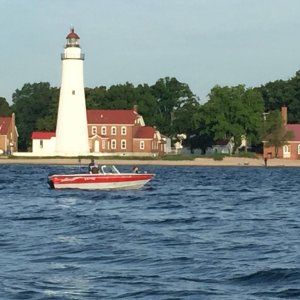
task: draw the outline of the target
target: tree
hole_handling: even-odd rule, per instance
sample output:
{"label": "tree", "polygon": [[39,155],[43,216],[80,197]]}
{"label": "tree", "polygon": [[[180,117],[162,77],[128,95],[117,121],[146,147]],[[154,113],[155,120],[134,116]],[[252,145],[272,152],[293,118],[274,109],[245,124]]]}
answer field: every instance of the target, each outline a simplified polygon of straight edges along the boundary
{"label": "tree", "polygon": [[259,88],[257,88],[260,92],[263,98],[265,103],[265,107],[266,111],[279,110],[283,106],[287,106],[289,111],[289,123],[300,123],[300,71],[297,71],[294,77],[287,80],[277,80],[273,82],[270,82],[264,85]]}
{"label": "tree", "polygon": [[157,119],[159,116],[158,106],[157,101],[154,95],[151,93],[152,91],[149,85],[145,84],[141,85],[140,83],[136,88],[135,90],[136,96],[136,102],[138,109],[138,113],[140,113],[143,117],[146,124],[150,126],[157,126],[158,123]]}
{"label": "tree", "polygon": [[12,108],[16,115],[16,123],[19,134],[19,149],[22,151],[27,151],[31,143],[31,135],[33,131],[37,131],[45,130],[50,131],[55,130],[57,108],[58,102],[58,89],[50,87],[50,84],[41,82],[32,84],[26,83],[21,90],[17,89],[13,95],[13,104]]}
{"label": "tree", "polygon": [[159,79],[152,87],[151,85],[152,93],[157,100],[158,110],[157,125],[159,129],[163,132],[168,135],[172,135],[176,134],[175,129],[173,125],[176,115],[176,111],[181,108],[184,104],[188,102],[197,100],[196,96],[192,93],[188,85],[180,82],[175,78],[167,77],[163,79]]}
{"label": "tree", "polygon": [[193,116],[194,123],[195,128],[190,136],[189,140],[191,149],[193,149],[197,148],[201,149],[203,154],[205,154],[208,147],[211,147],[213,143],[214,135],[211,127],[208,126],[208,124],[213,124],[211,123],[213,119],[211,118],[210,117],[209,113],[211,113],[210,108],[207,104],[199,107],[197,111]]}
{"label": "tree", "polygon": [[105,96],[106,102],[106,107],[104,108],[115,109],[132,109],[133,107],[137,102],[137,96],[135,88],[133,84],[126,82],[128,83],[124,84],[112,85],[107,91],[106,98]]}
{"label": "tree", "polygon": [[107,105],[107,103],[105,96],[106,98],[107,90],[105,86],[99,86],[101,87],[89,88],[85,88],[86,105],[87,109],[96,109],[105,108]]}
{"label": "tree", "polygon": [[184,103],[181,107],[177,109],[174,113],[173,129],[175,133],[184,133],[187,135],[187,139],[182,141],[184,145],[190,147],[191,152],[200,146],[198,142],[196,131],[199,124],[198,119],[198,115],[200,107],[199,102],[195,99],[190,99],[188,102]]}
{"label": "tree", "polygon": [[209,95],[209,101],[203,105],[201,121],[201,125],[202,131],[201,135],[206,136],[212,136],[213,141],[222,140],[228,140],[234,138],[236,148],[240,145],[243,134],[247,137],[248,143],[260,143],[261,132],[260,130],[263,121],[262,114],[264,110],[264,105],[263,100],[259,92],[253,89],[246,89],[244,85],[239,85],[234,87],[226,87],[215,86]]}
{"label": "tree", "polygon": [[268,114],[266,120],[264,124],[264,129],[263,138],[267,147],[272,147],[272,145],[275,149],[275,156],[277,159],[278,153],[278,149],[284,145],[285,145],[287,141],[292,139],[294,135],[293,136],[293,132],[286,130],[285,126],[284,126],[282,117],[280,112],[277,110],[278,111],[273,111]]}
{"label": "tree", "polygon": [[0,116],[10,116],[11,114],[11,109],[8,103],[4,97],[0,97]]}

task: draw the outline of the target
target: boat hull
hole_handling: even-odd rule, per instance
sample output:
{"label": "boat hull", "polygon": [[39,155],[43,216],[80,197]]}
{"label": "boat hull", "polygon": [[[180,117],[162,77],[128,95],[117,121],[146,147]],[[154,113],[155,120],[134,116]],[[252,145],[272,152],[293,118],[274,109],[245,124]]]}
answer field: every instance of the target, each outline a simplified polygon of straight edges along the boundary
{"label": "boat hull", "polygon": [[118,190],[116,189],[124,190],[139,189],[141,188],[154,177],[154,174],[137,174],[126,173],[122,174],[84,174],[62,175],[52,175],[48,177],[48,183],[51,188],[58,189],[70,189],[107,190]]}

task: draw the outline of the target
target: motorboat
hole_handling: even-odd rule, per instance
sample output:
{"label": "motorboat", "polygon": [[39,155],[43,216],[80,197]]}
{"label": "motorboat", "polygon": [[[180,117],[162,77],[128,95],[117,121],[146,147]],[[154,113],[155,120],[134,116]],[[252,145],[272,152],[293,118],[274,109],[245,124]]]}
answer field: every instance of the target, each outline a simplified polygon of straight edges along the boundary
{"label": "motorboat", "polygon": [[133,173],[122,173],[113,165],[108,166],[106,165],[102,165],[98,173],[94,174],[54,174],[48,176],[48,183],[51,189],[76,189],[99,190],[125,190],[140,189],[153,178],[155,174],[137,172]]}

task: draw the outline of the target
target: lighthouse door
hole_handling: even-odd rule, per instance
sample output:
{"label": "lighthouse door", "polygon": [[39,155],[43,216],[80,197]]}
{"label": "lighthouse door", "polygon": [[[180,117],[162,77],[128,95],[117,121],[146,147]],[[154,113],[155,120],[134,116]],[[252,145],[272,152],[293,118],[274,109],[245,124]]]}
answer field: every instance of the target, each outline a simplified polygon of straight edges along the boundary
{"label": "lighthouse door", "polygon": [[96,140],[94,144],[94,152],[99,152],[100,148],[100,144],[98,140]]}

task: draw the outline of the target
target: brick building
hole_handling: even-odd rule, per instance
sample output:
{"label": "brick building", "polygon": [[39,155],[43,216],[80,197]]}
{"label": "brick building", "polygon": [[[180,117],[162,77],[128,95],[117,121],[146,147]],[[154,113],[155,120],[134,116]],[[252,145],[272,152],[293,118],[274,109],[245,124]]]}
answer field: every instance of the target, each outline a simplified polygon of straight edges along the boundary
{"label": "brick building", "polygon": [[[146,126],[142,117],[137,111],[137,106],[130,110],[87,110],[88,136],[89,147],[90,153],[97,154],[128,156],[132,155],[137,156],[159,156],[166,153],[166,140],[161,135],[159,131],[153,127]],[[55,132],[48,133],[42,132],[32,132],[32,152],[39,155],[46,154],[51,154],[55,148]]]}
{"label": "brick building", "polygon": [[[282,158],[295,160],[296,159],[300,159],[300,124],[288,124],[288,112],[287,107],[282,107],[281,110],[283,125],[287,131],[291,131],[293,134],[293,138],[290,140],[286,142],[286,144],[281,147],[279,147],[278,151],[277,158]],[[275,156],[275,147],[273,146],[270,147],[266,146],[266,142],[263,142],[263,154],[265,158],[274,158]]]}
{"label": "brick building", "polygon": [[18,151],[18,134],[17,129],[15,123],[15,114],[13,113],[11,117],[0,117],[0,153],[11,154]]}

